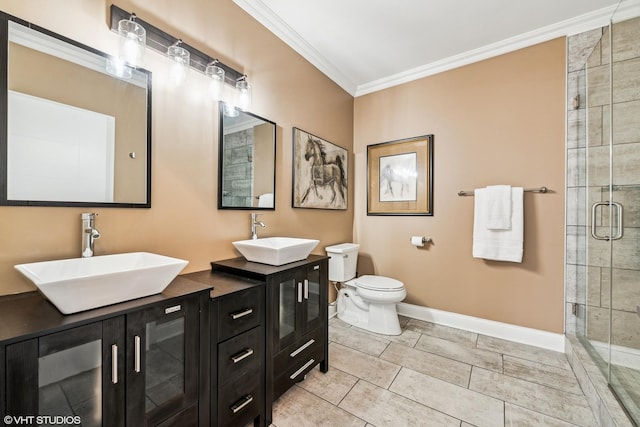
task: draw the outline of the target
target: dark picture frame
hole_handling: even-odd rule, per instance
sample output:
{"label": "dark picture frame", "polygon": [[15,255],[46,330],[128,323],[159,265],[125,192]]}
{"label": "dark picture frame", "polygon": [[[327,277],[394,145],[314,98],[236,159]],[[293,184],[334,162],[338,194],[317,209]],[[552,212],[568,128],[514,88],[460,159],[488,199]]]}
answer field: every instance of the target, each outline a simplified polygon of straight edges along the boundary
{"label": "dark picture frame", "polygon": [[367,146],[367,215],[400,215],[433,216],[433,154],[434,136],[430,134],[421,136],[375,144]]}
{"label": "dark picture frame", "polygon": [[294,126],[292,130],[293,152],[293,163],[292,208],[305,208],[339,210],[346,210],[348,205],[348,151],[341,147]]}

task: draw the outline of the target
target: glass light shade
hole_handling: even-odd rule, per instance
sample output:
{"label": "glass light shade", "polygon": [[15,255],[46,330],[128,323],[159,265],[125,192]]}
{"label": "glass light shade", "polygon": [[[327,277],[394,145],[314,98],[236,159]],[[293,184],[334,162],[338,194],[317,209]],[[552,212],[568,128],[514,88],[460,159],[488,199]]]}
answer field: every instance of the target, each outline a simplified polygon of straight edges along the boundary
{"label": "glass light shade", "polygon": [[235,117],[239,116],[239,111],[233,104],[228,102],[224,102],[223,105],[224,110],[223,111],[224,115],[228,117]]}
{"label": "glass light shade", "polygon": [[168,57],[172,60],[170,75],[171,80],[176,84],[181,84],[185,80],[188,73],[190,62],[190,52],[176,44],[169,47],[167,53]]}
{"label": "glass light shade", "polygon": [[120,36],[119,51],[119,56],[122,61],[136,67],[143,65],[144,54],[146,46],[146,30],[139,24],[133,20],[128,19],[119,21],[118,28],[118,32]]}
{"label": "glass light shade", "polygon": [[237,107],[244,111],[250,110],[252,102],[252,90],[251,86],[246,79],[236,81],[237,99]]}
{"label": "glass light shade", "polygon": [[225,79],[225,71],[220,67],[214,64],[206,66],[205,74],[211,78],[210,86],[210,90],[212,98],[217,101],[221,100],[223,96],[223,92]]}
{"label": "glass light shade", "polygon": [[132,68],[125,63],[121,58],[112,57],[107,59],[106,64],[106,71],[111,74],[120,78],[128,79],[132,77]]}

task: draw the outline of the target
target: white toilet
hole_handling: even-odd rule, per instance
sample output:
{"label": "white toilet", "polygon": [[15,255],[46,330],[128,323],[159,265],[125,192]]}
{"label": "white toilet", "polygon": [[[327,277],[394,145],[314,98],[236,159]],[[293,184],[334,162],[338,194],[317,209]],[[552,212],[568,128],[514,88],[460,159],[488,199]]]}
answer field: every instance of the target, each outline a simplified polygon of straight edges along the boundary
{"label": "white toilet", "polygon": [[337,300],[337,315],[339,319],[354,326],[374,332],[387,335],[401,335],[401,330],[396,309],[396,303],[401,302],[407,296],[403,283],[391,278],[373,275],[366,275],[356,278],[356,268],[359,245],[352,243],[344,243],[324,248],[330,257],[329,264],[329,280],[342,283],[343,287],[339,290]]}

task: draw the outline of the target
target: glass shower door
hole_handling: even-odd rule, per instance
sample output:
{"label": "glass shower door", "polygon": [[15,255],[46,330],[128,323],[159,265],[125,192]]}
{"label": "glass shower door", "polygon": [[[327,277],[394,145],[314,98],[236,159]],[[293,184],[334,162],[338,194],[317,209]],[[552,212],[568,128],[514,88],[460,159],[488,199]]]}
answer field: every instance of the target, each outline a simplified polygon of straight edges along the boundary
{"label": "glass shower door", "polygon": [[610,246],[611,262],[607,273],[608,279],[603,290],[603,302],[610,310],[609,385],[636,423],[640,423],[640,18],[627,19],[615,23],[615,17],[610,29],[611,36],[608,56],[611,74],[611,107],[605,111],[611,125],[604,128],[609,132],[611,161],[611,205],[602,216],[609,225],[611,235]]}

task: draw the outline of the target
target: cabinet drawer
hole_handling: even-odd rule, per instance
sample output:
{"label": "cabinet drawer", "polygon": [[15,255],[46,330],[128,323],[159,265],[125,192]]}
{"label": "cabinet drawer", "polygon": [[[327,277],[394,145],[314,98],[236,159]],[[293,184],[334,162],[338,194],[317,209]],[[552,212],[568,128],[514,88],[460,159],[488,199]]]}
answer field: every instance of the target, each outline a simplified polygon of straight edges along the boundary
{"label": "cabinet drawer", "polygon": [[260,324],[263,316],[264,298],[264,286],[258,286],[223,297],[218,300],[218,332],[219,340],[222,341],[254,327]]}
{"label": "cabinet drawer", "polygon": [[218,407],[218,426],[238,426],[245,425],[256,417],[262,414],[263,399],[261,383],[259,371],[249,371],[234,381],[228,383],[224,386],[219,388]]}
{"label": "cabinet drawer", "polygon": [[222,385],[234,378],[242,375],[248,371],[254,369],[260,369],[262,364],[263,356],[262,331],[262,327],[256,327],[248,331],[219,344],[218,349],[218,361],[219,385]]}
{"label": "cabinet drawer", "polygon": [[312,352],[305,352],[306,357],[302,358],[298,358],[297,362],[286,370],[274,380],[273,389],[274,394],[273,399],[275,400],[296,383],[304,379],[305,375],[315,367],[320,362],[323,355],[322,346],[311,346]]}
{"label": "cabinet drawer", "polygon": [[278,376],[286,370],[290,370],[291,366],[300,366],[302,360],[308,360],[309,355],[317,353],[318,351],[322,352],[323,338],[323,332],[322,328],[318,328],[303,336],[300,340],[288,346],[277,354],[274,359],[274,375]]}

